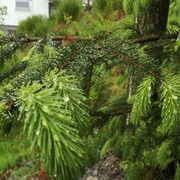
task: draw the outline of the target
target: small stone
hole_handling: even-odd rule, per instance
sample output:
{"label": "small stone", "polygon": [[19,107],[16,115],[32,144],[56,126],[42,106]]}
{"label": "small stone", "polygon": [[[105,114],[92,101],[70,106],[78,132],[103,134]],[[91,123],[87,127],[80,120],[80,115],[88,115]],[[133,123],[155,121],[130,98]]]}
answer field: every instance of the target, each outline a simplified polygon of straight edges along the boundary
{"label": "small stone", "polygon": [[94,170],[92,174],[93,176],[97,176],[98,175],[98,171],[96,170]]}
{"label": "small stone", "polygon": [[89,176],[88,176],[86,180],[98,180],[98,178],[97,177]]}

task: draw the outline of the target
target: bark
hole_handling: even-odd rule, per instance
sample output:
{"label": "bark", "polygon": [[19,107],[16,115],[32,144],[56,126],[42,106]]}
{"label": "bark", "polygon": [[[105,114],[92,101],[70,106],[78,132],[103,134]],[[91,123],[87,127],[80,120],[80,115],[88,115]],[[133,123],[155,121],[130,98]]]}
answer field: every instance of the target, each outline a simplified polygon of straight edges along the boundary
{"label": "bark", "polygon": [[167,21],[168,17],[169,6],[170,0],[152,0],[151,4],[149,6],[145,12],[144,13],[144,14],[139,17],[139,26],[138,28],[141,35],[153,35],[151,34],[159,35],[163,34],[166,30]]}

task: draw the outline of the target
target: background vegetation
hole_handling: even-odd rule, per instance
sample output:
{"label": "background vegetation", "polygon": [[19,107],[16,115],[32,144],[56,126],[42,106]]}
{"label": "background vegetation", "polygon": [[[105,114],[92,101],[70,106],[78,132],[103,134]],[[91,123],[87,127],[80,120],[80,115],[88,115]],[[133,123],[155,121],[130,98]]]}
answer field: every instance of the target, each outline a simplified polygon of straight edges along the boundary
{"label": "background vegetation", "polygon": [[46,18],[41,15],[35,15],[28,17],[26,20],[20,21],[20,23],[18,27],[17,31],[21,33],[22,32],[28,34],[32,34],[40,36],[41,34],[41,36],[45,35],[50,32],[53,31],[54,23],[55,25],[54,21],[51,20]]}
{"label": "background vegetation", "polygon": [[79,18],[82,8],[82,0],[65,0],[67,1],[62,0],[62,2],[61,0],[57,9],[56,17],[56,21],[59,23],[64,22],[66,21],[65,17],[71,17],[72,19],[73,20],[77,20]]}

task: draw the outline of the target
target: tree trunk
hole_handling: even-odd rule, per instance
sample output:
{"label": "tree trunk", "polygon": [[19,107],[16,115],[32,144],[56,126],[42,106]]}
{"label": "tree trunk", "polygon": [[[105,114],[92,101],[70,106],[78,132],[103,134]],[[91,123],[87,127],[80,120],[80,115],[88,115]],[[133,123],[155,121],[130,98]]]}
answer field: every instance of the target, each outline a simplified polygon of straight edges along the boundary
{"label": "tree trunk", "polygon": [[141,35],[150,35],[154,34],[159,35],[163,34],[166,30],[167,21],[168,17],[168,13],[169,9],[170,0],[152,0],[151,4],[149,6],[146,11],[145,11],[143,15],[140,16],[139,21],[139,26],[138,28]]}

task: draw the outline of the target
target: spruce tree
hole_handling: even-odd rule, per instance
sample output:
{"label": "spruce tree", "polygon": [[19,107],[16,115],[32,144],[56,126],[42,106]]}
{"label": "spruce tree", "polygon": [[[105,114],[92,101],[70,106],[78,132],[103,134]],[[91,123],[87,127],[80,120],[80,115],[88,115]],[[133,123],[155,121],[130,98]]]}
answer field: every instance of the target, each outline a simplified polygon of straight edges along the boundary
{"label": "spruce tree", "polygon": [[[122,160],[120,166],[124,169],[127,179],[159,179],[174,178],[178,179],[180,177],[179,156],[179,134],[180,130],[179,119],[180,92],[179,81],[179,49],[178,40],[174,39],[167,39],[173,37],[165,33],[165,29],[167,21],[168,3],[163,6],[154,7],[155,1],[144,1],[140,0],[134,1],[127,0],[123,2],[126,12],[133,13],[140,18],[139,25],[140,35],[138,39],[130,38],[125,40],[120,37],[113,36],[114,31],[110,32],[101,31],[95,34],[93,38],[85,38],[68,36],[48,35],[42,38],[24,35],[4,36],[0,36],[0,42],[1,46],[0,53],[0,81],[1,89],[0,118],[1,116],[0,126],[5,134],[9,133],[11,129],[19,123],[23,126],[23,131],[32,142],[31,149],[40,153],[46,169],[51,179],[76,179],[82,171],[84,164],[84,154],[83,139],[87,131],[90,119],[96,118],[105,124],[104,128],[107,135],[113,134],[107,141],[102,149],[101,155],[103,156],[109,147],[113,146],[115,152]],[[88,113],[88,99],[91,95],[90,92],[101,79],[102,68],[106,70],[114,65],[125,68],[132,79],[131,90],[131,97],[125,102],[125,106],[118,107],[118,112],[114,110],[104,111],[102,109]],[[165,9],[162,23],[162,30],[160,34],[159,20],[155,21],[156,25],[151,26],[152,20],[149,14],[145,29],[141,28],[147,16],[152,10],[156,7],[159,11],[153,13],[162,13],[161,8]],[[126,116],[130,113],[129,123],[126,123]],[[174,46],[176,46],[176,52],[174,52]],[[160,0],[157,5],[161,5]],[[162,17],[157,14],[157,18]]]}

